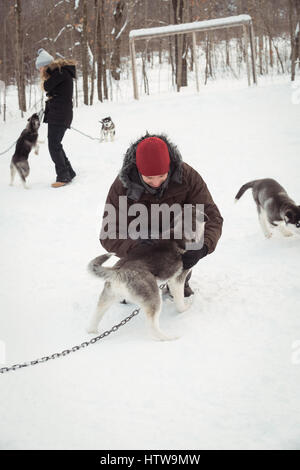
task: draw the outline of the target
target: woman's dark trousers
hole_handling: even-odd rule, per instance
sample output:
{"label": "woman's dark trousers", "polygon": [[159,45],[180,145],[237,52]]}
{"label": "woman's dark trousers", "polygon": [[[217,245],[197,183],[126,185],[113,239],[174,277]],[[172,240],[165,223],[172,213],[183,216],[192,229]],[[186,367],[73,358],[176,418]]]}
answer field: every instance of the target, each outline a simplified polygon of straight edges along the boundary
{"label": "woman's dark trousers", "polygon": [[52,124],[48,124],[48,146],[51,157],[55,165],[56,173],[57,176],[56,181],[59,182],[70,182],[76,175],[65,153],[61,142],[64,136],[65,132],[67,128],[64,126],[56,125]]}

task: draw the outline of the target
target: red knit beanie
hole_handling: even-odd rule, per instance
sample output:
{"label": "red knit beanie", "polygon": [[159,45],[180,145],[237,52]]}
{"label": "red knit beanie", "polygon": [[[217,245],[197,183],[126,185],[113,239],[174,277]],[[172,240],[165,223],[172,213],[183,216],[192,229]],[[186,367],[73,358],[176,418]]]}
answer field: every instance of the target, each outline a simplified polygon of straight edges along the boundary
{"label": "red knit beanie", "polygon": [[168,173],[170,165],[170,158],[167,145],[163,140],[157,137],[148,137],[140,142],[137,146],[136,153],[136,163],[139,173],[145,176],[151,176],[162,175]]}

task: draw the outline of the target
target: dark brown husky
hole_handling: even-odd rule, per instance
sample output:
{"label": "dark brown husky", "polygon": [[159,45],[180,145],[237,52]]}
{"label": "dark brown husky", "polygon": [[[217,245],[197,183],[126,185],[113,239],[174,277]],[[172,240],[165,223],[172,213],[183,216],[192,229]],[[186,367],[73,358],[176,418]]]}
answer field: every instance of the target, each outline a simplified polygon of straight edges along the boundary
{"label": "dark brown husky", "polygon": [[22,132],[16,143],[15,152],[10,163],[11,179],[10,185],[13,185],[13,183],[16,172],[18,172],[23,184],[24,188],[29,188],[26,184],[26,179],[29,174],[30,170],[28,162],[29,154],[34,146],[35,150],[35,154],[38,155],[38,130],[40,126],[40,121],[39,116],[36,112],[28,119],[28,123],[26,127]]}

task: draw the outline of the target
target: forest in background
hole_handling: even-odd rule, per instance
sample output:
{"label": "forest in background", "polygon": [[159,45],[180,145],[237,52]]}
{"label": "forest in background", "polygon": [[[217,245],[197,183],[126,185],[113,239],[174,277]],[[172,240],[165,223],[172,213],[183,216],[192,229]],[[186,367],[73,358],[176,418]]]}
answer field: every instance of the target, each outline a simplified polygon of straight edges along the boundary
{"label": "forest in background", "polygon": [[[252,18],[254,27],[257,75],[265,75],[272,71],[279,74],[289,73],[293,81],[300,66],[299,60],[300,0],[226,0],[221,2],[216,0],[49,0],[45,1],[31,0],[1,0],[0,5],[1,28],[0,33],[0,82],[2,89],[10,85],[16,85],[18,89],[19,108],[23,112],[27,111],[26,89],[38,80],[38,73],[35,68],[35,61],[38,49],[44,48],[56,58],[62,57],[76,59],[78,75],[82,80],[83,102],[89,106],[96,100],[110,99],[109,89],[114,81],[122,86],[123,71],[130,69],[129,42],[128,37],[130,30],[213,19],[248,13]],[[144,75],[145,90],[147,94],[146,66],[154,66],[153,56],[157,55],[159,63],[167,59],[171,68],[175,84],[177,79],[178,57],[182,56],[182,76],[180,86],[186,86],[188,78],[187,70],[193,70],[192,41],[190,35],[185,35],[181,42],[182,54],[178,54],[178,36],[137,42],[137,54],[141,61]],[[214,78],[214,54],[220,44],[224,50],[224,65],[234,74],[236,63],[242,61],[245,54],[242,28],[230,28],[207,33],[197,33],[197,44],[201,46],[205,54],[205,84],[210,77]],[[233,57],[230,53],[230,43],[235,40],[237,52]]]}

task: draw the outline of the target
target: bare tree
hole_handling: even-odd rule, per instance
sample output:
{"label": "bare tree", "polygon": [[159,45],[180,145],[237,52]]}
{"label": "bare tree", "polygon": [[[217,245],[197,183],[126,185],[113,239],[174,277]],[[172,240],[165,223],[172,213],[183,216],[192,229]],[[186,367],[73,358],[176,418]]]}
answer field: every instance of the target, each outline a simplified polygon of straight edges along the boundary
{"label": "bare tree", "polygon": [[[294,81],[295,79],[296,67],[296,63],[297,59],[300,61],[300,5],[300,0],[289,0],[289,14],[290,30],[291,52],[291,80]],[[299,61],[299,67],[300,65]]]}
{"label": "bare tree", "polygon": [[119,0],[113,14],[114,20],[115,26],[114,24],[113,37],[114,38],[113,45],[113,51],[111,61],[111,74],[114,79],[119,81],[120,79],[121,66],[120,59],[121,35],[126,25],[126,21],[124,22],[125,5],[126,7],[125,1]]}
{"label": "bare tree", "polygon": [[83,14],[82,37],[81,43],[82,59],[82,70],[83,84],[84,104],[89,105],[88,94],[88,87],[89,65],[88,49],[87,26],[87,0],[82,0]]}
{"label": "bare tree", "polygon": [[108,99],[108,91],[106,75],[106,49],[107,51],[105,28],[105,19],[104,0],[98,0],[99,2],[98,22],[97,31],[97,80],[98,98],[101,102],[104,99]]}
{"label": "bare tree", "polygon": [[20,108],[22,117],[23,117],[23,112],[26,112],[26,104],[25,83],[24,70],[23,47],[23,36],[21,14],[22,16],[21,0],[16,0],[15,6],[16,28],[16,73],[18,93],[19,107]]}
{"label": "bare tree", "polygon": [[[128,29],[134,29],[160,26],[175,23],[183,23],[248,13],[253,20],[257,53],[257,67],[261,74],[273,73],[291,70],[291,76],[294,80],[299,60],[300,18],[300,0],[208,0],[48,0],[42,3],[35,0],[0,0],[0,78],[7,84],[17,83],[19,97],[20,109],[25,109],[28,104],[28,95],[25,102],[25,88],[32,102],[38,77],[34,67],[34,62],[38,48],[43,47],[54,56],[71,57],[77,61],[77,75],[83,78],[84,102],[92,104],[95,91],[92,86],[97,87],[99,99],[112,99],[112,76],[120,86],[124,74],[120,71],[129,69],[129,52]],[[206,73],[206,80],[211,76],[216,76],[219,69],[219,56],[223,57],[224,70],[229,71],[237,78],[244,69],[243,64],[245,57],[242,30],[219,30],[206,36],[201,34],[197,35],[197,45],[204,54],[202,71]],[[175,40],[171,37],[164,39],[150,41],[147,46],[146,59],[144,66],[153,67],[156,52],[161,65],[166,55],[172,70],[172,86],[179,88],[187,83],[188,55],[191,55],[191,70],[194,62],[193,50],[187,55],[189,36],[182,35]],[[140,42],[137,46],[137,54],[145,60],[144,43]],[[150,76],[144,76],[145,93],[151,88]],[[93,63],[89,63],[89,46],[93,56]],[[4,42],[4,25],[6,33]]]}
{"label": "bare tree", "polygon": [[[175,35],[175,41],[176,77],[177,91],[180,91],[181,86],[187,86],[187,59],[186,61],[187,53],[187,46],[186,35]],[[187,0],[172,0],[173,9],[174,13],[174,23],[178,24],[186,22],[187,12]]]}
{"label": "bare tree", "polygon": [[95,70],[96,66],[96,59],[98,46],[97,45],[98,30],[99,6],[99,0],[94,0],[94,15],[95,19],[94,28],[93,47],[93,58],[91,76],[91,84],[90,101],[90,105],[92,105],[93,104],[94,92]]}

